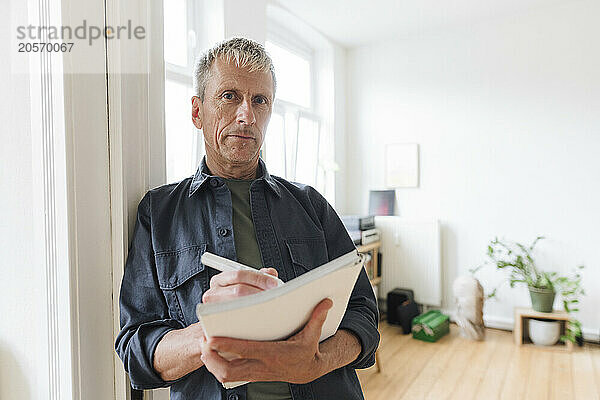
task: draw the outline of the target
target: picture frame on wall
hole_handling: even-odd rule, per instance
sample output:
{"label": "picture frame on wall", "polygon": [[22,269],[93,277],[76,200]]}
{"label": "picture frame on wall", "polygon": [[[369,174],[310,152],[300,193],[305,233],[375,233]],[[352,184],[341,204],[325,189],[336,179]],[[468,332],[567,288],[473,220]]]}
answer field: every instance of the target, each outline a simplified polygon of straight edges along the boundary
{"label": "picture frame on wall", "polygon": [[385,154],[385,183],[387,188],[414,188],[419,187],[419,146],[415,143],[400,143],[398,144],[387,144]]}

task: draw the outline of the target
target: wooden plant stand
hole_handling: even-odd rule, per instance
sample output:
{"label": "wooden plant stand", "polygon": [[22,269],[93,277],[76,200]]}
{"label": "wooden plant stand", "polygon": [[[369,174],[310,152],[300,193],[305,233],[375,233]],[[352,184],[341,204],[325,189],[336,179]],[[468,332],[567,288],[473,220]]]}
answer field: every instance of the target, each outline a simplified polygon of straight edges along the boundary
{"label": "wooden plant stand", "polygon": [[573,343],[569,341],[563,343],[559,341],[558,343],[552,346],[537,346],[533,344],[529,337],[529,319],[534,318],[538,319],[557,320],[561,322],[561,335],[565,334],[565,331],[571,318],[567,312],[559,310],[554,310],[552,313],[538,312],[530,308],[522,308],[516,307],[513,333],[514,335],[515,344],[521,346],[534,346],[539,348],[546,347],[553,350],[572,351],[573,347]]}

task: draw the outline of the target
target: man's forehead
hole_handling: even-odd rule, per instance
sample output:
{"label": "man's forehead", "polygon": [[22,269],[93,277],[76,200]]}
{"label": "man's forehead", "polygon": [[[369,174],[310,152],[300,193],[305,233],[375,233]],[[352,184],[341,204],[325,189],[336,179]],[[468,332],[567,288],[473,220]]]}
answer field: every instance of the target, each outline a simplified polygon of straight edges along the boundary
{"label": "man's forehead", "polygon": [[273,81],[270,71],[254,70],[253,72],[249,66],[238,66],[234,60],[228,62],[221,58],[216,58],[211,68],[209,78],[209,86],[212,80],[212,85],[217,89],[229,85],[241,85],[246,86],[251,89],[258,90],[262,92],[267,92],[272,95],[273,89]]}

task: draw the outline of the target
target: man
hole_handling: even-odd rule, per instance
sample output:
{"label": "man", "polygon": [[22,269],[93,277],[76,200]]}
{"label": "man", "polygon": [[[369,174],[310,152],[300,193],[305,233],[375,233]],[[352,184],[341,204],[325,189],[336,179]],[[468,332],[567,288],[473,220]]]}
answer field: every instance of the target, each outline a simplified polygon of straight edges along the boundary
{"label": "man", "polygon": [[[372,366],[379,339],[377,328],[378,315],[374,295],[363,269],[351,295],[347,310],[336,334],[321,343],[317,342],[332,300],[325,299],[315,308],[309,321],[302,331],[285,341],[258,342],[221,338],[205,339],[195,313],[196,303],[223,301],[265,290],[276,284],[268,275],[253,271],[217,272],[199,262],[203,251],[209,251],[254,267],[286,281],[352,250],[354,246],[335,211],[319,193],[309,186],[291,183],[279,177],[270,176],[258,155],[272,111],[276,83],[272,63],[261,44],[237,37],[219,44],[200,58],[195,71],[196,96],[192,97],[192,121],[204,134],[206,155],[194,176],[177,183],[150,190],[141,201],[122,283],[120,300],[121,330],[116,340],[116,348],[134,388],[145,389],[171,386],[171,399],[363,399],[355,369]],[[225,391],[221,382],[252,381],[246,385]],[[224,352],[236,354],[240,357],[230,362],[218,355]]]}

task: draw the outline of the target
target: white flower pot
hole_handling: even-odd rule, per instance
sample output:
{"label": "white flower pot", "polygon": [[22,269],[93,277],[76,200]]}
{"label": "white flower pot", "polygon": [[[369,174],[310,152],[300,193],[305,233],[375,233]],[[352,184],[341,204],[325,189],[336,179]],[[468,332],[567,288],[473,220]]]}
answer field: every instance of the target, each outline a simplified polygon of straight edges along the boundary
{"label": "white flower pot", "polygon": [[556,344],[559,339],[560,335],[560,321],[549,321],[543,320],[529,319],[529,336],[533,343],[537,345],[550,346]]}

